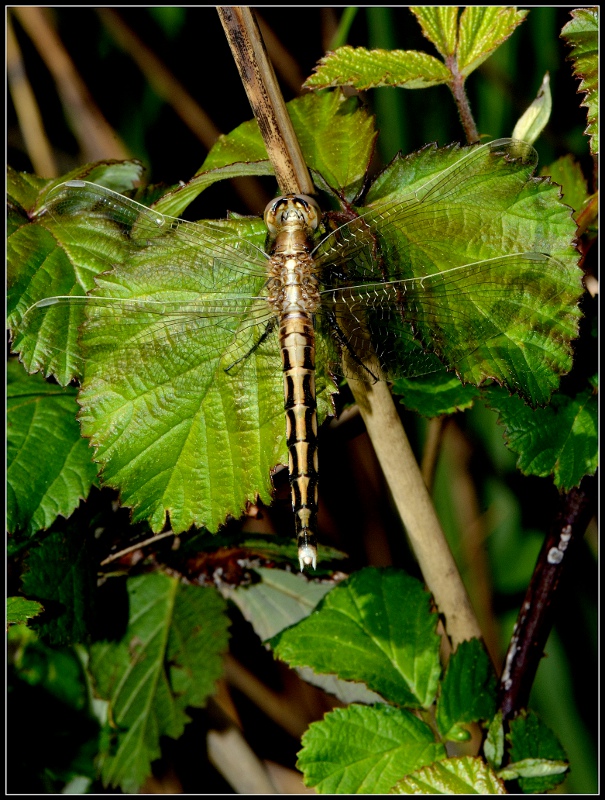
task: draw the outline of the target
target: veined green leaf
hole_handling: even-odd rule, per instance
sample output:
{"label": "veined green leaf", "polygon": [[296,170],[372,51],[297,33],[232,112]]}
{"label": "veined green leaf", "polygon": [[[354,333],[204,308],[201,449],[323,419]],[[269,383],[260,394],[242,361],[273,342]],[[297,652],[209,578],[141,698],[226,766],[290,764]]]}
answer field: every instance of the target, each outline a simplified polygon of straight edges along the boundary
{"label": "veined green leaf", "polygon": [[390,793],[395,794],[421,794],[466,795],[479,794],[483,795],[507,793],[502,782],[487,764],[481,758],[462,757],[444,759],[410,774],[396,785]]}
{"label": "veined green leaf", "polygon": [[379,86],[398,86],[410,89],[419,89],[446,83],[451,77],[449,70],[438,59],[425,53],[417,51],[382,50],[378,49],[370,50],[345,46],[322,58],[315,69],[314,74],[305,81],[305,87],[316,89],[341,86],[352,86],[362,91]]}
{"label": "veined green leaf", "polygon": [[6,604],[6,626],[25,623],[30,619],[35,617],[41,613],[44,609],[41,603],[21,597],[16,596],[14,597],[7,597]]}
{"label": "veined green leaf", "polygon": [[581,79],[579,92],[585,93],[585,99],[582,105],[586,106],[588,110],[588,126],[585,133],[590,136],[590,152],[596,155],[599,151],[598,113],[598,69],[599,65],[598,32],[598,7],[571,10],[572,20],[566,24],[561,33],[572,49],[572,59],[574,63],[574,74]]}
{"label": "veined green leaf", "polygon": [[476,639],[461,642],[449,660],[438,698],[436,719],[439,730],[444,738],[461,738],[452,734],[460,730],[460,725],[492,718],[495,708],[496,679],[488,656],[482,643]]}
{"label": "veined green leaf", "polygon": [[[309,666],[317,673],[335,674],[345,680],[359,680],[386,699],[403,706],[427,707],[433,702],[440,672],[439,657],[439,638],[435,632],[436,618],[429,610],[429,596],[420,583],[401,571],[369,568],[353,575],[330,592],[311,615],[302,620],[299,624],[280,633],[271,642],[276,656],[294,666]],[[402,606],[408,610],[404,617],[400,612]]]}
{"label": "veined green leaf", "polygon": [[59,515],[68,517],[82,500],[86,498],[96,478],[97,470],[87,443],[81,438],[76,416],[78,408],[76,401],[77,390],[49,384],[38,375],[28,376],[15,360],[11,359],[7,365],[7,521],[9,533],[19,530],[29,536],[49,527]]}
{"label": "veined green leaf", "polygon": [[456,49],[458,28],[458,6],[428,6],[418,7],[414,6],[409,8],[417,19],[426,38],[433,43],[441,55],[445,58],[454,54]]}
{"label": "veined green leaf", "polygon": [[[506,737],[510,744],[510,759],[512,765],[521,763],[521,767],[517,772],[519,785],[524,793],[545,793],[561,783],[565,776],[565,770],[559,762],[566,762],[566,754],[553,732],[544,724],[533,711],[525,711],[510,722],[509,732]],[[532,774],[526,777],[520,774],[525,769]],[[539,761],[557,762],[553,764],[535,763]]]}
{"label": "veined green leaf", "polygon": [[[307,94],[288,103],[287,108],[307,166],[320,173],[329,185],[340,190],[346,198],[352,201],[361,188],[372,156],[376,134],[372,119],[361,107],[356,98],[345,98],[340,92],[323,92],[315,94]],[[237,162],[258,161],[268,158],[256,120],[249,120],[218,140],[208,155],[202,167],[204,173],[193,178],[189,183],[195,185],[210,170],[217,170],[231,164],[238,168]],[[268,174],[273,172],[268,161],[255,165],[259,172],[245,173],[240,163],[241,174]],[[167,213],[178,213],[173,210],[162,208]],[[269,172],[260,172],[261,165]]]}
{"label": "veined green leaf", "polygon": [[463,10],[459,23],[459,32],[457,56],[458,69],[462,76],[466,77],[490,56],[514,31],[527,15],[529,11],[519,11],[514,7],[480,6],[468,6]]}
{"label": "veined green leaf", "polygon": [[598,465],[598,410],[597,397],[590,388],[573,397],[558,393],[554,395],[549,406],[543,408],[531,409],[517,398],[494,388],[489,391],[489,405],[499,411],[501,421],[505,428],[505,440],[508,447],[518,455],[517,467],[524,473],[543,477],[553,475],[556,486],[565,492],[578,485],[584,476],[594,474]]}
{"label": "veined green leaf", "polygon": [[110,703],[110,716],[113,740],[102,757],[101,774],[105,786],[120,787],[126,792],[136,791],[151,773],[151,763],[160,756],[160,736],[178,738],[189,720],[184,710],[189,706],[203,707],[221,672],[221,657],[227,646],[228,636],[224,602],[214,589],[180,585],[176,580],[160,573],[152,573],[129,579],[127,586],[129,598],[129,625],[120,641],[98,642],[91,647],[90,667],[99,695]]}
{"label": "veined green leaf", "polygon": [[303,748],[298,757],[297,768],[303,772],[305,785],[315,787],[317,792],[324,794],[379,794],[387,792],[400,777],[446,756],[443,745],[435,743],[430,727],[407,711],[387,706],[368,707],[352,705],[345,709],[337,709],[327,714],[321,722],[312,723],[302,739]]}

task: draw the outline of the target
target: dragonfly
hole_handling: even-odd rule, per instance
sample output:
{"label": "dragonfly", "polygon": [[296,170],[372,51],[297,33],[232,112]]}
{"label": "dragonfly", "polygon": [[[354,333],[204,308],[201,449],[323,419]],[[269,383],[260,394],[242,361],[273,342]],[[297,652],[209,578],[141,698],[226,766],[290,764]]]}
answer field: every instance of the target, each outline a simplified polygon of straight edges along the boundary
{"label": "dragonfly", "polygon": [[[30,337],[39,340],[58,325],[73,328],[73,312],[83,307],[82,359],[97,364],[88,393],[90,406],[104,406],[116,394],[103,375],[117,375],[127,393],[105,430],[110,455],[118,465],[132,418],[147,415],[161,442],[169,433],[146,403],[144,387],[137,393],[138,376],[154,358],[160,370],[154,397],[167,406],[177,397],[196,413],[196,401],[183,378],[203,363],[219,385],[232,382],[234,389],[223,411],[235,415],[249,413],[248,388],[281,373],[291,492],[300,569],[317,566],[318,460],[317,383],[334,391],[339,377],[372,383],[454,369],[463,381],[499,380],[518,390],[521,380],[514,358],[506,355],[515,335],[506,333],[524,323],[539,335],[548,336],[548,321],[539,310],[563,289],[558,279],[544,280],[544,276],[561,274],[561,263],[528,241],[524,249],[507,252],[502,216],[522,191],[538,159],[532,146],[512,140],[500,140],[451,152],[447,165],[416,178],[412,188],[402,190],[393,178],[372,189],[362,205],[323,215],[315,198],[304,195],[279,196],[265,209],[266,246],[259,245],[260,228],[233,221],[195,223],[170,217],[101,186],[76,179],[62,184],[51,191],[39,216],[55,223],[75,261],[86,249],[101,266],[94,290],[87,295],[57,295],[37,301],[23,316],[16,343]],[[218,412],[215,420],[204,418],[204,432],[222,423]],[[494,230],[484,227],[494,207]],[[475,241],[459,243],[462,229]],[[212,377],[200,391],[212,391]],[[468,252],[482,255],[469,261]]]}

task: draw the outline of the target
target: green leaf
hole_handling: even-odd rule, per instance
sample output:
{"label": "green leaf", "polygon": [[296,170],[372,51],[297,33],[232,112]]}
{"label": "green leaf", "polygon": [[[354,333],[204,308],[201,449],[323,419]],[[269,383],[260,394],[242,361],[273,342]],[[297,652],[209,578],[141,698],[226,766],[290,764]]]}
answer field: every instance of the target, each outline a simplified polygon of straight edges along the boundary
{"label": "green leaf", "polygon": [[467,794],[479,794],[486,795],[507,793],[502,782],[494,772],[480,758],[463,757],[445,759],[410,774],[396,785],[390,793],[397,794],[442,794],[446,795]]}
{"label": "green leaf", "polygon": [[489,658],[482,643],[477,639],[461,642],[449,660],[438,698],[436,719],[439,730],[444,739],[459,738],[457,729],[461,725],[491,718],[495,710],[496,680]]}
{"label": "green leaf", "polygon": [[[428,148],[405,158],[399,157],[376,179],[367,196],[364,218],[371,226],[375,217],[386,217],[385,207],[394,209],[390,226],[378,223],[379,243],[386,263],[398,266],[397,273],[417,276],[424,291],[421,301],[412,300],[408,291],[406,310],[412,330],[401,322],[388,345],[405,360],[418,363],[417,372],[408,371],[408,375],[436,372],[447,362],[464,382],[478,384],[489,378],[505,384],[534,403],[545,403],[562,375],[572,367],[571,339],[576,336],[579,316],[578,301],[583,291],[576,253],[571,243],[576,229],[568,207],[561,203],[558,187],[531,177],[537,157],[532,147],[508,139],[475,148]],[[409,203],[410,194],[420,203],[413,214],[397,213]],[[421,352],[422,346],[431,352],[432,367]],[[400,377],[394,368],[391,378]]]}
{"label": "green leaf", "polygon": [[352,794],[357,793],[378,794],[387,792],[401,776],[445,756],[443,745],[435,743],[430,727],[410,713],[388,706],[367,707],[353,705],[345,709],[337,709],[327,714],[321,722],[312,723],[302,739],[303,747],[296,766],[303,772],[305,785],[315,787],[318,793]]}
{"label": "green leaf", "polygon": [[480,393],[477,387],[470,385],[463,386],[456,376],[446,372],[433,373],[425,378],[401,378],[395,381],[392,388],[395,395],[402,395],[400,402],[408,409],[415,411],[429,418],[450,414],[470,408]]}
{"label": "green leaf", "polygon": [[466,78],[498,48],[502,43],[508,39],[529,13],[528,11],[517,11],[515,7],[479,6],[468,6],[463,10],[459,23],[459,32],[457,56],[458,69],[462,76]]}
{"label": "green leaf", "polygon": [[552,776],[560,775],[569,769],[569,763],[562,761],[544,759],[528,758],[521,761],[512,763],[498,772],[499,777],[503,780],[516,780],[520,778],[542,778]]}
{"label": "green leaf", "polygon": [[550,75],[546,73],[536,98],[526,110],[515,125],[511,138],[521,140],[531,144],[535,142],[549,121],[552,108],[552,97],[550,89]]}
{"label": "green leaf", "polygon": [[588,199],[588,187],[581,166],[571,154],[566,154],[553,163],[543,168],[541,174],[550,176],[553,181],[562,187],[562,200],[574,210],[574,219],[583,207]]}
{"label": "green leaf", "polygon": [[86,499],[96,477],[96,468],[92,461],[90,447],[81,439],[76,416],[78,409],[75,389],[64,389],[47,383],[39,376],[27,376],[14,358],[7,363],[7,519],[9,532],[22,531],[32,537],[38,530],[48,528],[60,514],[66,518],[74,511],[81,499]]}
{"label": "green leaf", "polygon": [[45,605],[46,614],[33,625],[41,637],[52,644],[85,642],[89,639],[96,585],[96,565],[89,539],[83,531],[56,531],[47,536],[30,550],[27,559],[27,569],[22,578],[23,592],[29,596],[38,599]]}
{"label": "green leaf", "polygon": [[543,772],[541,777],[519,777],[518,782],[521,789],[524,793],[544,793],[551,790],[564,779],[564,772],[557,763],[551,765],[537,764],[527,764],[526,759],[556,762],[566,761],[566,754],[553,732],[542,722],[534,712],[527,710],[511,721],[507,738],[510,744],[510,755],[511,765],[521,762],[526,762],[521,765],[533,771]]}
{"label": "green leaf", "polygon": [[28,620],[39,615],[44,609],[41,603],[21,597],[7,597],[6,604],[6,622],[7,626],[24,623]]}
{"label": "green leaf", "polygon": [[484,753],[490,766],[494,769],[498,769],[502,763],[504,752],[504,740],[503,715],[502,711],[498,711],[490,723],[487,733],[483,748]]}
{"label": "green leaf", "polygon": [[363,681],[368,687],[386,699],[403,706],[427,708],[433,702],[440,672],[439,655],[439,638],[436,633],[436,615],[430,612],[430,596],[417,580],[398,570],[367,568],[353,575],[330,591],[312,614],[293,627],[277,635],[271,642],[277,657],[294,666],[308,666],[318,673],[332,673],[345,680]]}
{"label": "green leaf", "polygon": [[574,63],[574,75],[582,80],[578,91],[586,95],[582,105],[588,108],[588,126],[585,132],[590,138],[590,151],[594,156],[599,153],[598,115],[598,79],[599,59],[598,36],[598,8],[575,9],[570,12],[572,19],[565,26],[560,35],[565,39],[572,49],[571,57]]}
{"label": "green leaf", "polygon": [[[175,532],[197,524],[215,531],[228,514],[238,516],[248,501],[271,499],[270,468],[287,459],[283,419],[283,385],[277,336],[267,336],[272,311],[263,294],[266,285],[265,228],[260,220],[242,219],[191,225],[173,220],[122,197],[86,185],[60,188],[39,210],[36,223],[18,228],[48,239],[39,251],[46,267],[50,258],[67,263],[70,274],[103,272],[92,297],[58,298],[24,310],[50,293],[43,282],[54,281],[55,269],[39,270],[34,293],[31,277],[12,285],[18,348],[31,369],[57,357],[60,378],[69,378],[86,361],[86,377],[80,397],[82,430],[93,442],[105,482],[120,489],[123,502],[134,507],[134,520],[148,519],[154,531],[162,529],[168,516]],[[374,341],[383,349],[385,372],[391,378],[455,369],[462,380],[473,384],[493,378],[524,394],[534,403],[545,402],[572,360],[569,339],[576,334],[581,281],[571,240],[575,226],[552,184],[531,180],[536,152],[521,144],[506,140],[476,148],[428,150],[394,162],[373,184],[361,223],[354,219],[322,242],[316,251],[321,269],[340,272],[346,254],[347,271],[362,285],[354,293],[350,318],[362,309]],[[319,417],[331,412],[328,395],[334,388],[331,373],[342,369],[324,318],[318,325],[317,384]],[[384,268],[371,249],[378,242],[392,283],[378,293],[366,288],[384,281]],[[403,294],[409,307],[404,318],[394,309]],[[78,340],[77,327],[85,310],[86,323]]]}
{"label": "green leaf", "polygon": [[65,647],[50,647],[40,640],[31,629],[24,626],[14,626],[9,629],[7,639],[10,646],[11,662],[19,679],[34,687],[39,687],[66,706],[77,711],[85,711],[88,707],[88,689],[82,663],[73,648]]}
{"label": "green leaf", "polygon": [[[222,596],[236,604],[244,617],[252,626],[259,637],[264,641],[274,636],[282,630],[293,625],[308,616],[322,598],[333,588],[334,582],[309,580],[303,574],[259,567],[254,570],[261,578],[261,582],[254,582],[248,586],[232,586],[225,584],[221,589]],[[305,681],[321,688],[346,703],[357,702],[371,703],[382,702],[380,696],[364,687],[360,682],[346,682],[338,679],[333,676],[317,675],[310,669],[302,667],[296,670]]]}
{"label": "green leaf", "polygon": [[445,83],[452,78],[449,70],[436,58],[420,51],[385,50],[377,49],[371,50],[361,47],[354,48],[347,45],[329,53],[320,60],[312,75],[304,83],[305,88],[320,89],[330,87],[351,86],[359,90],[365,90],[381,86],[397,86],[409,89],[420,89]]}
{"label": "green leaf", "polygon": [[[376,135],[372,117],[361,107],[357,98],[345,98],[340,92],[323,92],[316,94],[307,94],[288,103],[287,108],[306,163],[309,168],[320,173],[330,186],[338,188],[347,199],[352,200],[361,189],[373,152]],[[257,123],[254,119],[244,123],[228,134],[219,138],[202,166],[203,170],[214,170],[236,162],[266,160],[267,154]],[[252,174],[273,174],[269,162],[265,161],[255,166],[269,165],[267,171]],[[178,212],[161,207],[167,214]],[[203,175],[193,179],[190,183],[195,184]]]}
{"label": "green leaf", "polygon": [[598,465],[598,414],[597,397],[591,389],[586,389],[573,398],[560,393],[554,395],[548,407],[531,409],[518,398],[509,396],[505,391],[494,388],[488,392],[488,404],[500,413],[500,420],[505,427],[505,440],[508,447],[518,455],[517,467],[524,473],[543,477],[553,475],[556,486],[564,492],[579,484],[584,475],[593,475]]}
{"label": "green leaf", "polygon": [[221,673],[222,655],[226,649],[228,638],[224,603],[214,589],[180,585],[176,580],[160,573],[152,573],[130,579],[127,584],[130,608],[128,628],[120,640],[94,644],[91,648],[90,667],[100,697],[109,701],[113,735],[112,747],[103,754],[101,770],[104,786],[122,787],[123,792],[135,792],[151,772],[151,763],[160,756],[160,736],[179,738],[189,719],[185,712],[186,706],[203,707]]}
{"label": "green leaf", "polygon": [[[39,320],[35,331],[26,336],[16,333],[23,325],[27,313],[38,301],[50,296],[82,295],[94,288],[94,277],[127,257],[127,251],[116,238],[115,229],[98,220],[94,237],[87,239],[83,236],[72,238],[67,230],[48,217],[46,205],[47,195],[60,181],[47,181],[40,194],[29,193],[24,208],[10,202],[8,215],[7,266],[7,321],[12,333],[12,348],[29,372],[43,371],[46,376],[53,375],[62,386],[81,376],[82,364],[78,343],[78,330],[84,320],[84,308],[64,306],[50,309],[44,320]],[[65,176],[71,180],[91,177],[96,180],[108,179],[105,163],[88,165]],[[126,174],[131,175],[132,162],[124,162]],[[13,181],[8,188],[9,193],[18,187]]]}
{"label": "green leaf", "polygon": [[445,58],[454,54],[456,49],[458,26],[458,8],[454,6],[428,6],[424,7],[409,7],[418,21],[426,38],[433,43],[441,55]]}
{"label": "green leaf", "polygon": [[301,573],[292,573],[281,570],[258,567],[254,571],[262,579],[258,582],[254,582],[248,586],[225,586],[221,593],[236,604],[244,617],[252,626],[259,637],[264,641],[308,616],[320,601],[333,587],[333,581],[320,582],[309,580]]}

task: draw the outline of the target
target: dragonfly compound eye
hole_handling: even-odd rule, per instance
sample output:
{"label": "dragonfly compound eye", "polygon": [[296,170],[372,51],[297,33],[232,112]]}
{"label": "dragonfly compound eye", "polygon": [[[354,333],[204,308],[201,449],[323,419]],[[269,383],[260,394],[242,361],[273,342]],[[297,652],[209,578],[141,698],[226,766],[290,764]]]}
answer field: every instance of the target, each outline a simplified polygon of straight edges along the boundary
{"label": "dragonfly compound eye", "polygon": [[264,214],[264,221],[271,235],[276,236],[284,225],[293,222],[302,223],[312,230],[317,229],[321,216],[321,212],[317,203],[312,197],[302,195],[288,195],[276,198],[267,205]]}

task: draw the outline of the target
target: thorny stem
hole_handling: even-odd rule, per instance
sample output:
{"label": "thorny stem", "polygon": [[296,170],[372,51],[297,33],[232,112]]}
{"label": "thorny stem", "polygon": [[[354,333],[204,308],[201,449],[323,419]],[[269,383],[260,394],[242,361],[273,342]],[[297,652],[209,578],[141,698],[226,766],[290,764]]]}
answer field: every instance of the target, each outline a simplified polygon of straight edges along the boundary
{"label": "thorny stem", "polygon": [[446,57],[445,62],[452,76],[448,84],[454,98],[466,137],[468,143],[473,144],[479,140],[479,134],[471,111],[470,106],[464,85],[464,78],[459,72],[455,54]]}
{"label": "thorny stem", "polygon": [[[400,419],[387,383],[380,381],[372,386],[358,381],[350,381],[350,387],[361,412],[370,438],[427,585],[446,620],[447,631],[454,647],[461,641],[481,636],[481,631]],[[282,192],[309,192],[307,187],[308,171],[297,155],[300,151],[295,136],[296,152],[292,153],[292,142],[273,135],[273,124],[266,121],[276,119],[276,129],[286,130],[289,119],[283,100],[275,85],[269,90],[264,83],[276,79],[269,64],[267,71],[255,61],[264,53],[259,32],[249,9],[241,7],[220,7],[219,12],[262,135]]]}
{"label": "thorny stem", "polygon": [[596,476],[584,477],[581,485],[562,496],[560,510],[542,547],[531,581],[520,609],[506,657],[499,687],[499,704],[504,720],[513,719],[519,711],[527,706],[529,695],[547,639],[552,627],[555,608],[554,602],[563,572],[584,533],[593,513],[596,499]]}

